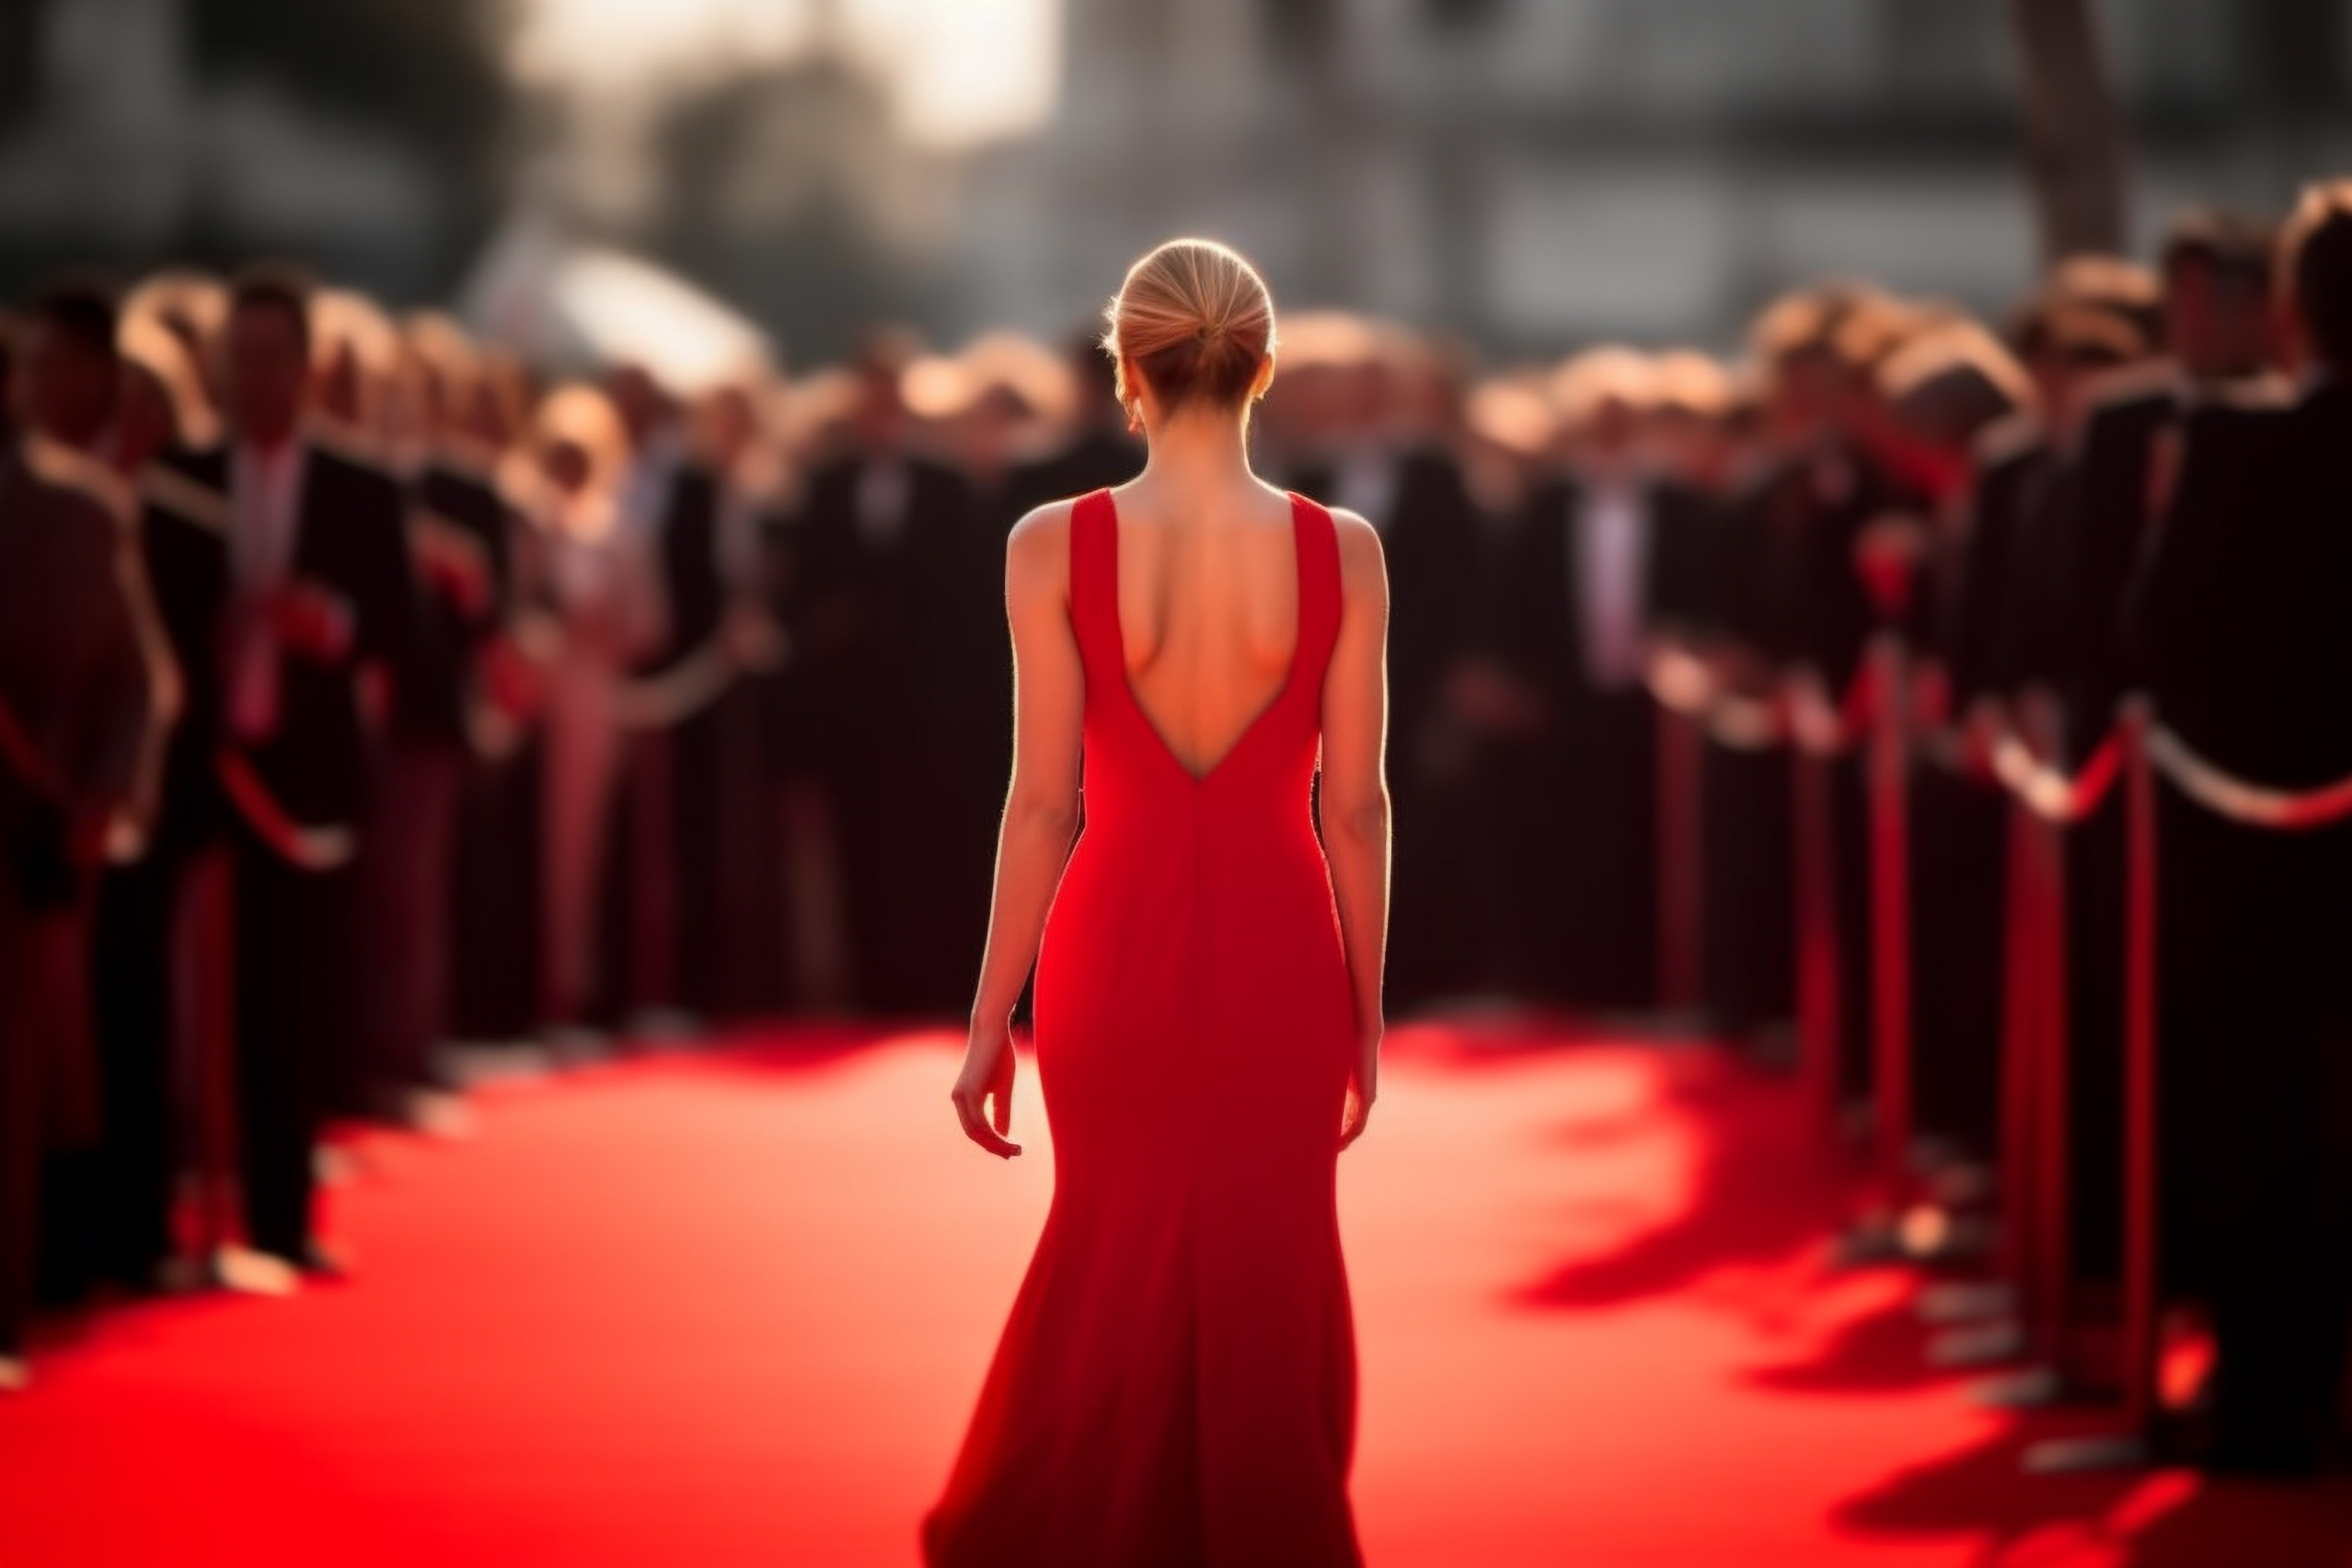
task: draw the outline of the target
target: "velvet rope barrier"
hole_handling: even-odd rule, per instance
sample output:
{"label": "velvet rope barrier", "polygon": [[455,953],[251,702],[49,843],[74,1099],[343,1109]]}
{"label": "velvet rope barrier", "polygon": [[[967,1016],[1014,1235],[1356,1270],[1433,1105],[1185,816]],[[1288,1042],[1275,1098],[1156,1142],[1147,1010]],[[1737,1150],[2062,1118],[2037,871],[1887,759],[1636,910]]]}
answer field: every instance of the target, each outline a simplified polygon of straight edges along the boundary
{"label": "velvet rope barrier", "polygon": [[2151,722],[2145,740],[2150,763],[2192,800],[2210,813],[2244,826],[2280,831],[2304,831],[2334,825],[2352,816],[2352,777],[2303,791],[2287,791],[2243,780],[2201,756],[2175,732]]}
{"label": "velvet rope barrier", "polygon": [[352,860],[357,848],[355,834],[349,826],[338,825],[307,825],[299,821],[278,800],[247,756],[233,748],[224,747],[215,753],[215,772],[225,794],[248,828],[283,860],[305,871],[320,872],[340,868]]}
{"label": "velvet rope barrier", "polygon": [[2246,779],[2205,758],[2175,731],[2161,726],[2145,695],[2133,694],[2120,706],[2116,726],[2081,773],[2070,778],[2014,752],[2000,771],[2021,805],[2053,826],[2080,822],[2121,780],[2126,812],[2125,1165],[2120,1430],[2110,1435],[2040,1445],[2027,1453],[2027,1466],[2041,1471],[2142,1464],[2149,1458],[2161,1403],[2158,1175],[2162,1152],[2158,956],[2161,867],[2156,784],[2159,773],[2201,809],[2243,827],[2277,832],[2310,831],[2352,819],[2352,778],[2294,791]]}
{"label": "velvet rope barrier", "polygon": [[740,668],[721,636],[714,636],[658,674],[628,684],[616,695],[615,718],[623,727],[638,731],[671,729],[711,705],[729,688]]}

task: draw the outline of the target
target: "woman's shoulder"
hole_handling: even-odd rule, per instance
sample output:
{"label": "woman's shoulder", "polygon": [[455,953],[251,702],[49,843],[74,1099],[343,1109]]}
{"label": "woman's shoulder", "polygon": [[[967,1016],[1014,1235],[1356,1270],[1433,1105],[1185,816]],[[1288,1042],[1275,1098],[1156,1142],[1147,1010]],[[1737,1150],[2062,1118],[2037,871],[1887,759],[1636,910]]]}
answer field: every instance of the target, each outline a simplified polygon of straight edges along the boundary
{"label": "woman's shoulder", "polygon": [[1374,526],[1359,512],[1342,507],[1325,507],[1332,521],[1344,594],[1378,592],[1386,580],[1382,540]]}
{"label": "woman's shoulder", "polygon": [[1066,544],[1080,497],[1066,497],[1038,504],[1021,515],[1007,534],[1007,555],[1034,554]]}
{"label": "woman's shoulder", "polygon": [[1070,497],[1045,502],[1031,509],[1019,519],[1006,535],[1005,565],[1008,591],[1018,591],[1024,587],[1060,590],[1067,582],[1070,537],[1077,498]]}

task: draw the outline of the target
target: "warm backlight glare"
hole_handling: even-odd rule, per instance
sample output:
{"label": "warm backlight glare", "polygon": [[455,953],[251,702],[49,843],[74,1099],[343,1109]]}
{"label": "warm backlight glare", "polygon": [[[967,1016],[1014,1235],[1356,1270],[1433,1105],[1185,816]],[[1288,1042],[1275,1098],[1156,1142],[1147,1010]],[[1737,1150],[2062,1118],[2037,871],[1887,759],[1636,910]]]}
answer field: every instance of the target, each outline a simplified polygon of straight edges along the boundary
{"label": "warm backlight glare", "polygon": [[725,70],[786,61],[837,34],[831,41],[878,72],[905,132],[914,141],[953,148],[1033,131],[1051,115],[1059,66],[1060,0],[840,0],[831,5],[798,0],[529,0],[510,59],[518,76],[528,82],[593,93],[673,89]]}

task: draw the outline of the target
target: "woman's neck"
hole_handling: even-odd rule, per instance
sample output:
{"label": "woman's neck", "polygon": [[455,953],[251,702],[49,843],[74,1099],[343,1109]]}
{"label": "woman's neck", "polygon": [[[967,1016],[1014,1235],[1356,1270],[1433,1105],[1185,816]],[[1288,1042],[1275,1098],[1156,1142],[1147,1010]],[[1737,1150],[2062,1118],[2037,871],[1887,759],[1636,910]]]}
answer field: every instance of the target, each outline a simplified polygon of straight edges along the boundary
{"label": "woman's neck", "polygon": [[1190,411],[1167,421],[1150,433],[1147,460],[1142,478],[1152,484],[1193,490],[1239,487],[1255,482],[1247,452],[1245,416],[1240,413]]}

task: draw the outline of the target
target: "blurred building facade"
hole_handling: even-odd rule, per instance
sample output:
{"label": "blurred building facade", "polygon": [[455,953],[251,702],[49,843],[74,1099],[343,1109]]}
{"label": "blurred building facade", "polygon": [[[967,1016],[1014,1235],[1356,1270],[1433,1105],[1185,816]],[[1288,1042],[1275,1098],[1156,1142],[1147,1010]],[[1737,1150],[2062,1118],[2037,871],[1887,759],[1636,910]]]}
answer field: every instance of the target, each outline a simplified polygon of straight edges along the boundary
{"label": "blurred building facade", "polygon": [[[971,255],[985,258],[992,313],[1038,321],[1106,290],[1134,253],[1171,231],[1205,230],[1236,240],[1268,267],[1279,295],[1355,306],[1449,326],[1496,349],[1557,349],[1597,337],[1726,339],[1770,290],[1828,271],[1865,273],[1987,308],[2013,295],[2038,254],[2019,159],[2018,72],[2006,7],[1977,0],[1202,0],[1177,8],[1142,0],[1095,0],[1070,7],[1063,114],[1040,146],[1005,155],[1003,193],[973,204]],[[2302,178],[2352,162],[2352,5],[2336,0],[2120,0],[2098,7],[2135,142],[2135,222],[2144,246],[2175,205],[2199,199],[2277,211]]]}
{"label": "blurred building facade", "polygon": [[[620,116],[517,83],[502,50],[519,0],[19,0],[0,39],[0,281],[14,289],[64,260],[136,267],[289,249],[399,301],[442,296],[520,208],[677,265],[773,328],[797,361],[837,353],[862,320],[893,314],[949,338],[1003,323],[1057,333],[1087,316],[1140,248],[1176,231],[1213,232],[1258,256],[1286,302],[1349,305],[1449,328],[1501,353],[1548,353],[1599,336],[1727,342],[1758,299],[1792,281],[1834,269],[1992,307],[2011,295],[2037,259],[2018,152],[2016,71],[2005,6],[1980,0],[1063,0],[1059,112],[1034,136],[957,151],[911,145],[897,134],[873,70],[819,25],[804,58],[751,62]],[[2099,7],[2133,132],[2136,223],[2144,242],[2173,205],[2194,198],[2275,211],[2302,177],[2352,163],[2352,0],[2105,0]],[[594,178],[635,168],[630,201],[598,200]]]}

